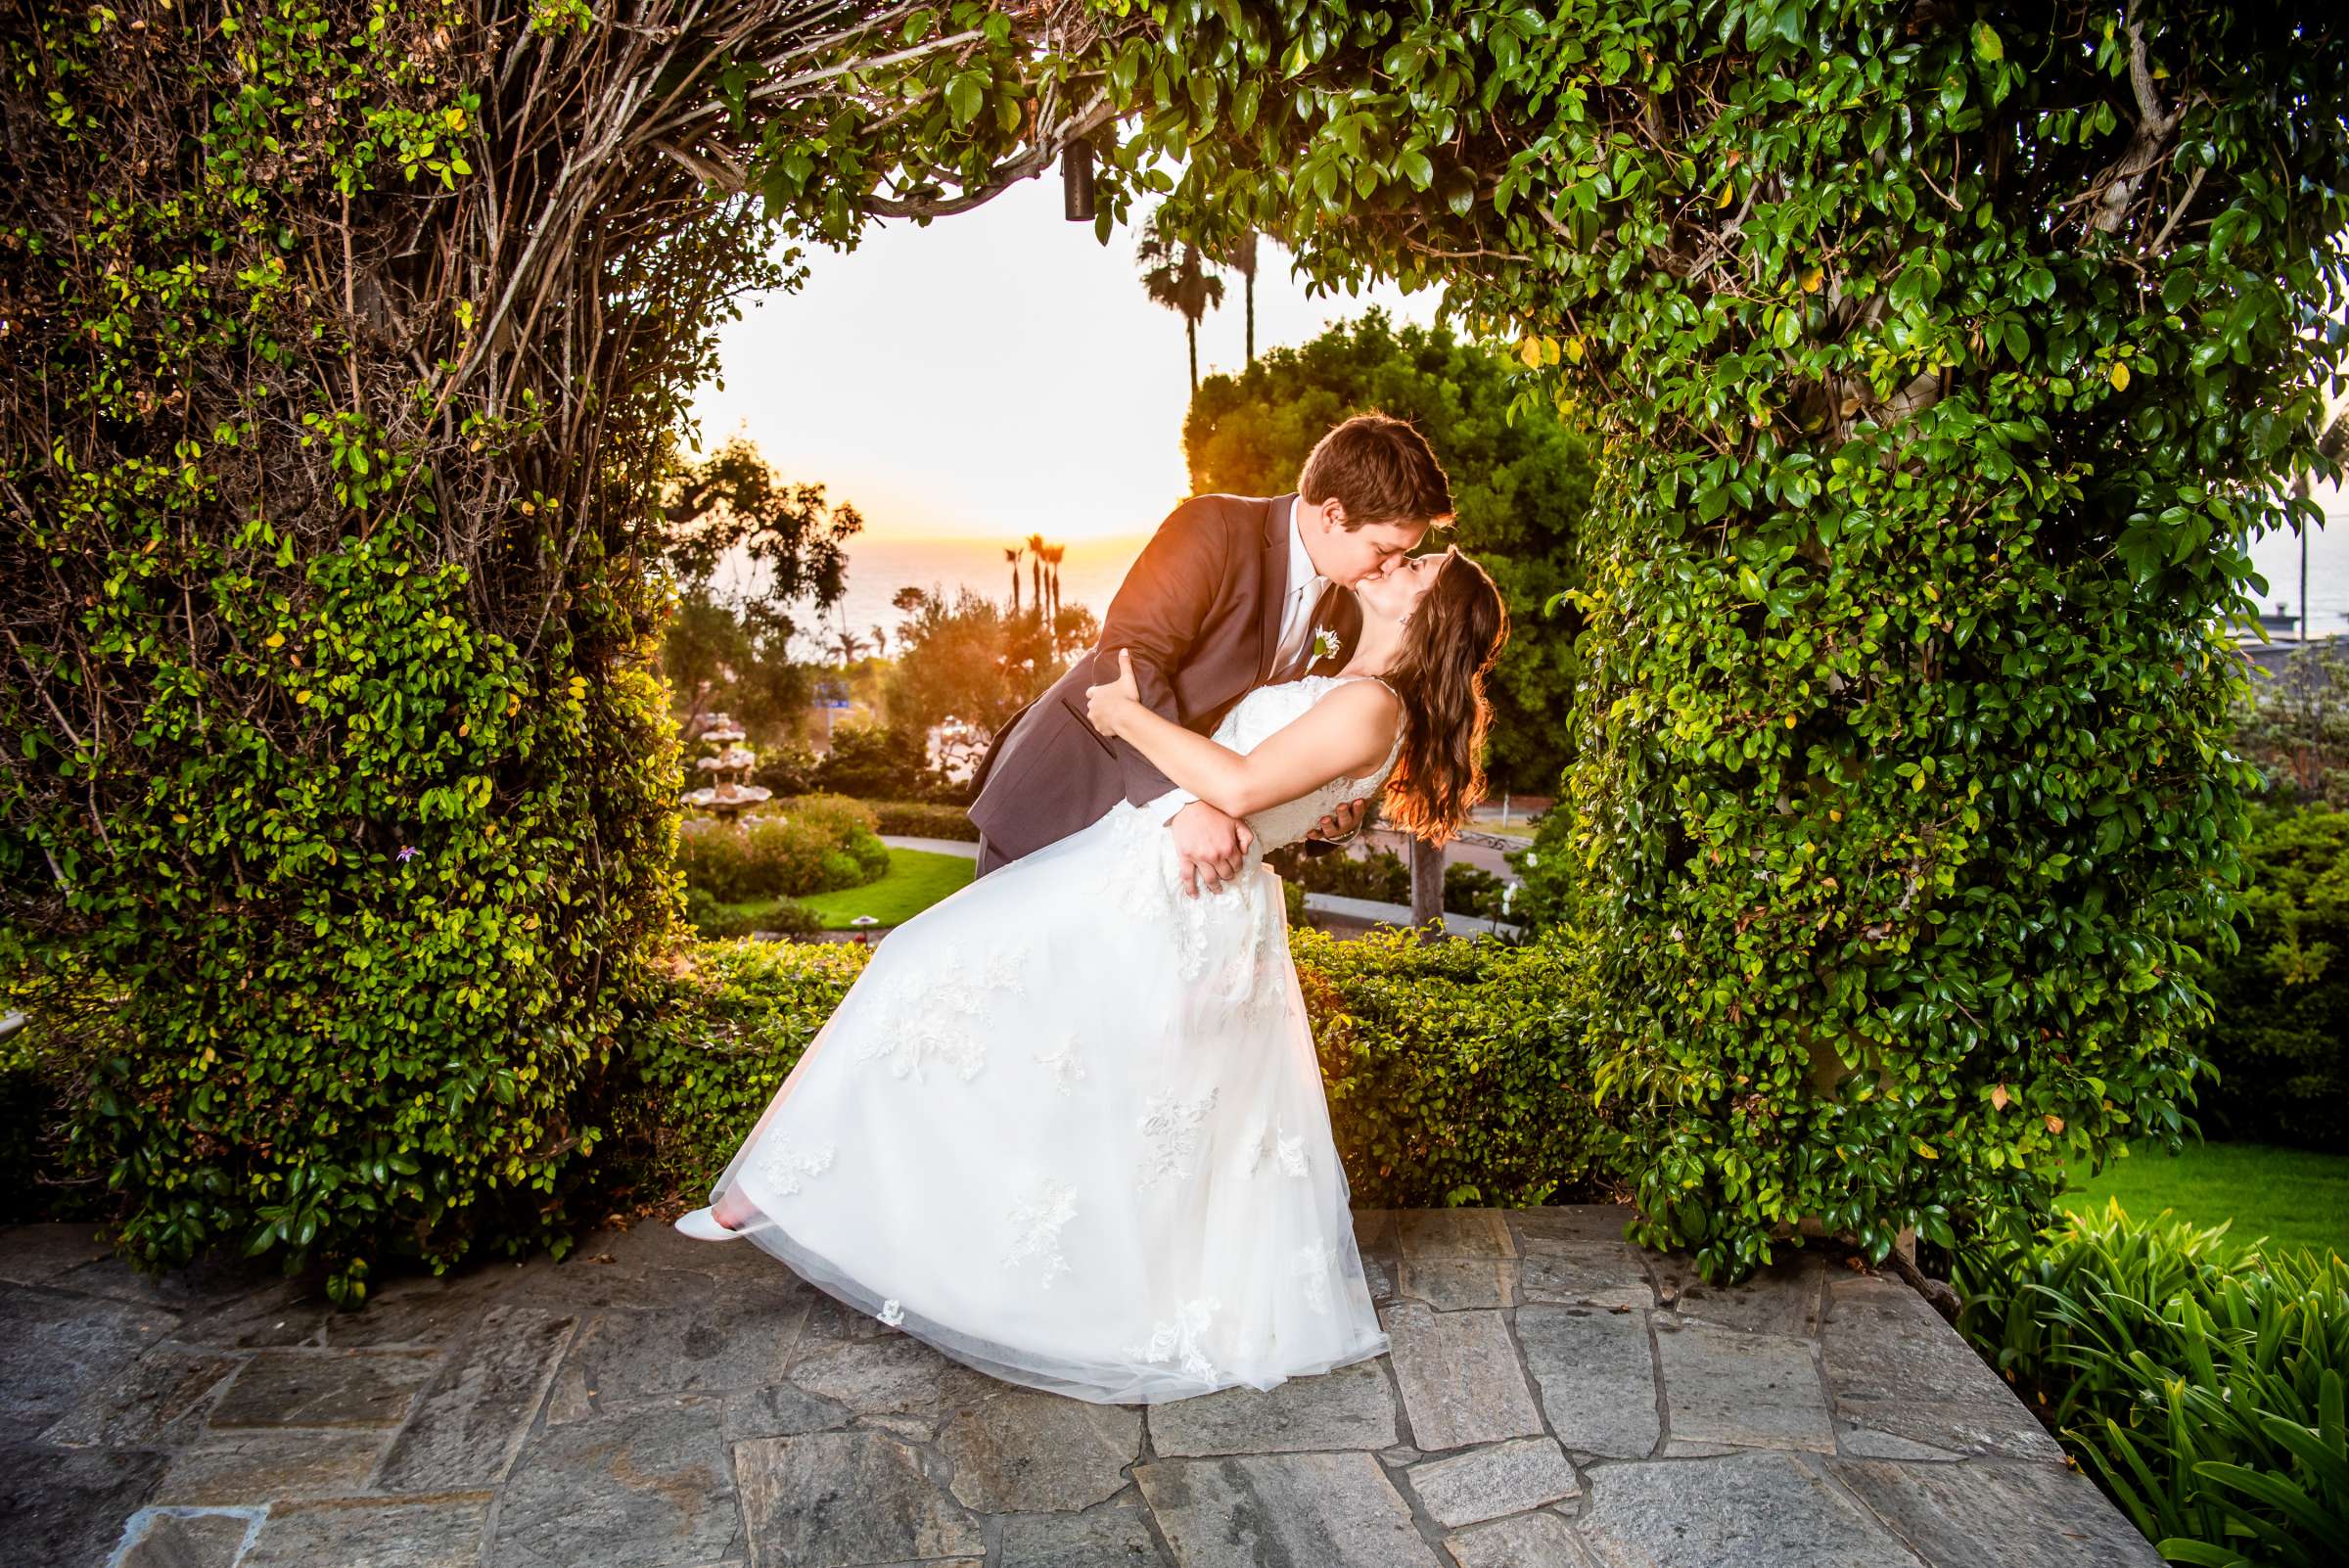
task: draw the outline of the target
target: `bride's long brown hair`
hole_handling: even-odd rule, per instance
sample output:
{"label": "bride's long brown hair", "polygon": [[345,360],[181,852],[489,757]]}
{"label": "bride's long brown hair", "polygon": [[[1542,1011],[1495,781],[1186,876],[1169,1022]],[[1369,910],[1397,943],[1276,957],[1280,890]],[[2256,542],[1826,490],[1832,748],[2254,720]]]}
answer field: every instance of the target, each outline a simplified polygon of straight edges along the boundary
{"label": "bride's long brown hair", "polygon": [[1498,589],[1481,565],[1454,550],[1409,617],[1400,654],[1383,677],[1403,699],[1406,722],[1399,759],[1385,791],[1383,812],[1388,820],[1436,845],[1448,842],[1487,791],[1482,756],[1492,715],[1484,684],[1509,633],[1507,607]]}

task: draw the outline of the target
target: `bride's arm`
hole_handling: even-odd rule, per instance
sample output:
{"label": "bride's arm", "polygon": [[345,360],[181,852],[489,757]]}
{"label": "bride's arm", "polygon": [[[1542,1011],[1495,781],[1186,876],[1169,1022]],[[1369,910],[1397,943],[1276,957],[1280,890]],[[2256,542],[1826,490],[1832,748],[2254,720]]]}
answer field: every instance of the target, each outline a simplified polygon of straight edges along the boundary
{"label": "bride's arm", "polygon": [[1337,778],[1359,776],[1384,760],[1401,720],[1400,707],[1388,689],[1374,681],[1350,682],[1337,688],[1250,752],[1240,754],[1166,718],[1140,703],[1125,651],[1120,649],[1120,679],[1088,689],[1088,709],[1093,724],[1103,735],[1123,738],[1177,786],[1231,816],[1243,816],[1306,795]]}

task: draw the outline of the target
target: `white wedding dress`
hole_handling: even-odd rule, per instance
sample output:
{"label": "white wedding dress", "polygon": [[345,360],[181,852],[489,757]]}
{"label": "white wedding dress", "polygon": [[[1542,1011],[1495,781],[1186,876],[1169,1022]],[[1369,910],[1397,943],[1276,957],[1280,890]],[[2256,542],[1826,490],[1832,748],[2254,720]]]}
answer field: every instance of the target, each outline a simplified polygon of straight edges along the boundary
{"label": "white wedding dress", "polygon": [[[1259,1390],[1381,1354],[1388,1348],[1363,1276],[1315,1054],[1289,948],[1281,883],[1261,855],[1303,835],[1339,803],[1377,793],[1401,743],[1376,770],[1249,817],[1255,838],[1241,875],[1218,894],[1184,895],[1161,810],[1121,802],[1097,822],[974,882],[890,934],[815,1038],[711,1191],[757,1209],[740,1232],[827,1293],[997,1378],[1096,1403],[1158,1403],[1243,1384]],[[1230,712],[1214,738],[1239,752],[1261,743],[1350,677],[1313,676],[1254,690]]]}

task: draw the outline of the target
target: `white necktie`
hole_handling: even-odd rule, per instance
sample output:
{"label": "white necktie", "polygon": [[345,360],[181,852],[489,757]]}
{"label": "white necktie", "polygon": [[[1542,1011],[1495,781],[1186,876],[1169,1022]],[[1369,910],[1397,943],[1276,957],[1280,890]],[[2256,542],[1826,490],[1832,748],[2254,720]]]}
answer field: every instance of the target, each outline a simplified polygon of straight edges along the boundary
{"label": "white necktie", "polygon": [[1311,641],[1313,610],[1325,583],[1323,576],[1315,576],[1299,584],[1292,596],[1289,614],[1295,627],[1284,641],[1282,658],[1276,673],[1284,674],[1297,667],[1301,659],[1307,657]]}

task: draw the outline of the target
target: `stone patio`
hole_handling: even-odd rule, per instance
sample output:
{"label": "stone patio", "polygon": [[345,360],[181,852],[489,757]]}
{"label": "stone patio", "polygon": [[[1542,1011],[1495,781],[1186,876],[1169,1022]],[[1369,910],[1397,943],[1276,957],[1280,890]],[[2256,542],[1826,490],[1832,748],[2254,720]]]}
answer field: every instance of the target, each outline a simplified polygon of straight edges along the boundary
{"label": "stone patio", "polygon": [[1260,1394],[1244,1389],[1153,1407],[1097,1406],[999,1384],[822,1295],[752,1246],[694,1243],[655,1221],[590,1237],[573,1256],[386,1283],[364,1314],[344,1314],[275,1276],[206,1268],[151,1283],[115,1260],[89,1226],[26,1226],[0,1232],[0,1532],[8,1561],[61,1568],[812,1568],[923,1563],[935,1568],[2059,1568],[2087,1564],[2156,1568],[2158,1558],[1926,1303],[1900,1280],[1805,1255],[1731,1292],[1702,1286],[1681,1259],[1643,1254],[1620,1241],[1621,1210],[1360,1212],[1357,1227],[1394,1354]]}

